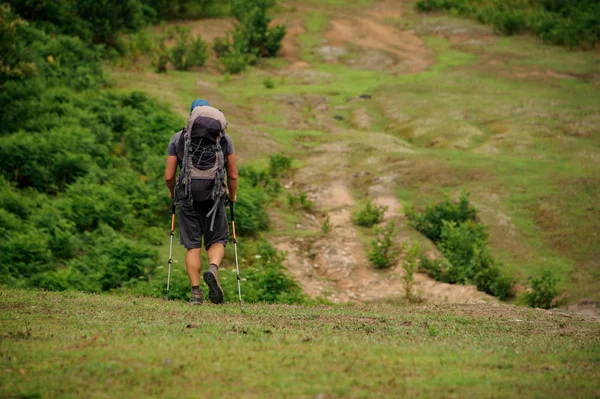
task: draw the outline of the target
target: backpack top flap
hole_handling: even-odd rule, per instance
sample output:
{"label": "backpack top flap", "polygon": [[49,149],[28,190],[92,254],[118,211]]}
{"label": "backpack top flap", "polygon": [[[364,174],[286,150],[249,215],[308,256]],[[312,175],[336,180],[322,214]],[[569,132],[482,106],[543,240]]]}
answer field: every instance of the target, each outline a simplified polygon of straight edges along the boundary
{"label": "backpack top flap", "polygon": [[[227,128],[227,122],[223,113],[219,110],[210,106],[199,106],[194,108],[189,118],[186,131],[193,137],[205,137],[210,138],[214,141],[219,133]],[[213,136],[215,130],[219,130],[216,135]]]}
{"label": "backpack top flap", "polygon": [[212,118],[203,116],[200,116],[193,121],[192,126],[190,133],[192,140],[206,138],[214,142],[216,141],[222,131],[221,124],[219,121]]}

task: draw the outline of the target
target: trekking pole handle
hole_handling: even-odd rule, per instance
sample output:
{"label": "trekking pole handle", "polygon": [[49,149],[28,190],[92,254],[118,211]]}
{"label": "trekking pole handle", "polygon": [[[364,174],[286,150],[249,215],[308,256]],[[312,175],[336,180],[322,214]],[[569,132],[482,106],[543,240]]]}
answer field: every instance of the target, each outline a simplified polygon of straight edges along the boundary
{"label": "trekking pole handle", "polygon": [[171,213],[172,217],[171,222],[171,235],[174,235],[175,216],[176,211],[176,207],[174,201],[171,206]]}
{"label": "trekking pole handle", "polygon": [[230,209],[230,213],[232,225],[233,240],[234,244],[237,243],[236,233],[235,228],[234,207],[234,204],[235,203],[231,202],[229,204]]}

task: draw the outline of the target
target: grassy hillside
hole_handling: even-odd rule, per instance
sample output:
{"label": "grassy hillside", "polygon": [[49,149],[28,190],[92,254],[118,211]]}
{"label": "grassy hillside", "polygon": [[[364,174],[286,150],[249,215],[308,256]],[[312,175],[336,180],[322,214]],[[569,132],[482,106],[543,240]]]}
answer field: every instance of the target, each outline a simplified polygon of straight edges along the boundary
{"label": "grassy hillside", "polygon": [[[320,225],[326,217],[368,198],[393,202],[403,237],[419,241],[427,249],[432,245],[407,226],[401,208],[412,205],[421,208],[427,203],[442,200],[447,193],[455,199],[463,188],[471,192],[472,203],[479,209],[479,218],[489,226],[492,253],[512,271],[521,285],[548,269],[557,275],[568,300],[598,299],[600,237],[596,221],[600,218],[598,206],[600,166],[597,158],[600,97],[600,58],[597,52],[572,51],[526,36],[500,37],[490,28],[465,19],[417,13],[413,3],[366,2],[363,9],[342,6],[335,1],[324,5],[292,1],[282,2],[276,18],[288,26],[281,59],[264,62],[238,76],[222,76],[211,59],[203,70],[157,75],[140,62],[133,69],[113,68],[112,75],[121,89],[141,88],[167,102],[178,113],[198,94],[214,100],[230,117],[230,132],[236,141],[238,155],[244,162],[262,165],[270,152],[281,151],[295,158],[294,190],[306,192],[315,205],[310,211],[316,222],[281,203],[271,212],[276,216],[274,238],[303,239],[303,243],[294,242],[299,259],[307,259],[306,254],[320,254]],[[347,202],[332,206],[331,187],[341,182],[351,197]],[[226,29],[222,21],[208,20],[192,28],[195,33],[213,32],[214,28]],[[340,279],[317,271],[304,280],[333,284]],[[359,230],[356,234],[366,249],[372,232]],[[296,277],[303,278],[301,266],[287,263]],[[353,226],[339,225],[345,232]]]}
{"label": "grassy hillside", "polygon": [[594,397],[600,390],[600,330],[597,323],[566,314],[519,308],[507,305],[433,305],[403,306],[382,303],[365,306],[327,306],[249,305],[241,312],[237,305],[190,307],[180,303],[148,298],[34,291],[2,290],[0,294],[0,397],[13,397],[219,397],[225,395],[236,397],[299,397],[308,398],[417,396],[422,397]]}

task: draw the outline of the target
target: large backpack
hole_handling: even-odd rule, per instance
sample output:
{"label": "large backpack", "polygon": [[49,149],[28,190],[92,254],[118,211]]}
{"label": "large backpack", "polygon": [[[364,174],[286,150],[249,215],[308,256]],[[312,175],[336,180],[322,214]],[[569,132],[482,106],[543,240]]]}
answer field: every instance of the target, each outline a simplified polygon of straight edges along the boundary
{"label": "large backpack", "polygon": [[215,108],[208,106],[198,106],[192,110],[187,125],[182,131],[177,148],[179,157],[182,161],[180,174],[175,189],[175,203],[180,206],[192,206],[194,202],[211,200],[215,203],[206,217],[212,217],[210,230],[212,230],[217,209],[221,202],[225,200],[226,189],[225,184],[224,157],[220,142],[228,123],[222,112]]}

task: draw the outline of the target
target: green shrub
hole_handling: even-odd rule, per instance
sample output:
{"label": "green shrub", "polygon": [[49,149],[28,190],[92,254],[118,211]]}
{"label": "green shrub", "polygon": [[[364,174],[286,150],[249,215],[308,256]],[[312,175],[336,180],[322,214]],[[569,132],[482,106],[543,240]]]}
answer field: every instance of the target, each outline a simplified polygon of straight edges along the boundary
{"label": "green shrub", "polygon": [[432,206],[428,205],[424,211],[420,213],[411,208],[407,208],[406,215],[409,220],[411,226],[436,243],[441,239],[442,229],[444,225],[443,221],[459,224],[468,220],[475,221],[476,217],[476,209],[469,204],[469,192],[463,191],[457,203],[452,203],[448,196],[444,201]]}
{"label": "green shrub", "polygon": [[476,224],[471,221],[465,222],[459,225],[453,222],[448,222],[444,221],[441,236],[440,249],[452,266],[447,272],[444,280],[450,283],[465,283],[469,281],[470,275],[470,265],[474,255],[476,248],[486,245],[487,239],[487,229],[482,225]]}
{"label": "green shrub", "polygon": [[273,79],[270,76],[263,81],[263,85],[268,89],[271,89],[275,87],[275,83]]}
{"label": "green shrub", "polygon": [[371,249],[368,255],[369,260],[374,264],[376,268],[387,268],[393,265],[398,254],[398,251],[395,239],[398,233],[395,226],[395,221],[390,221],[385,228],[376,230],[376,239],[371,241]]}
{"label": "green shrub", "polygon": [[199,35],[194,39],[193,37],[191,40],[191,46],[189,52],[188,63],[190,67],[199,66],[203,66],[207,58],[206,44]]}
{"label": "green shrub", "polygon": [[538,308],[549,309],[556,306],[555,299],[558,294],[557,284],[559,280],[550,270],[545,270],[540,277],[531,279],[531,287],[530,291],[523,294],[522,297],[526,304],[531,307]]}
{"label": "green shrub", "polygon": [[253,187],[259,187],[263,189],[267,194],[271,196],[275,196],[281,192],[282,187],[278,180],[272,176],[267,170],[263,170],[259,171],[252,167],[246,166],[244,165],[239,168],[239,176],[249,183]]}
{"label": "green shrub", "polygon": [[480,22],[492,25],[499,32],[511,35],[530,30],[544,40],[554,44],[565,45],[569,47],[582,47],[593,48],[600,39],[600,3],[596,1],[584,0],[546,0],[540,1],[518,0],[492,0],[483,2],[479,0],[418,0],[415,7],[422,12],[442,10],[461,15],[476,17]]}
{"label": "green shrub", "polygon": [[240,236],[255,237],[261,232],[267,230],[269,226],[269,217],[266,208],[266,204],[267,200],[263,191],[258,188],[244,184],[241,179],[238,190],[238,199],[235,205],[236,231]]}
{"label": "green shrub", "polygon": [[367,199],[364,203],[362,207],[358,210],[352,213],[352,219],[353,223],[359,226],[365,227],[369,228],[376,224],[380,223],[383,219],[384,214],[388,208],[385,206],[377,206],[372,203],[370,199]]}
{"label": "green shrub", "polygon": [[183,28],[175,24],[175,45],[171,48],[169,52],[170,60],[174,67],[178,70],[187,70],[189,67],[189,59],[190,53],[189,49],[190,33],[190,29]]}
{"label": "green shrub", "polygon": [[11,231],[6,238],[0,241],[0,282],[5,282],[9,281],[10,277],[19,278],[27,278],[39,273],[46,271],[52,268],[52,253],[49,247],[50,237],[42,231],[33,228],[28,226],[21,225],[18,230]]}
{"label": "green shrub", "polygon": [[426,273],[437,281],[448,282],[447,279],[448,271],[453,267],[450,263],[446,258],[442,257],[438,259],[431,259],[424,254],[420,254],[420,270]]}
{"label": "green shrub", "polygon": [[290,193],[288,193],[288,204],[290,208],[295,208],[297,204],[302,208],[307,211],[311,211],[314,207],[314,203],[308,199],[307,193],[301,192],[297,195]]}
{"label": "green shrub", "polygon": [[236,74],[242,72],[247,66],[256,64],[260,57],[275,57],[281,46],[281,42],[286,32],[285,26],[281,25],[270,28],[271,18],[267,16],[267,10],[275,4],[273,0],[230,0],[232,13],[237,20],[234,30],[224,38],[217,38],[213,45],[213,50],[226,73]]}
{"label": "green shrub", "polygon": [[278,178],[282,176],[285,172],[291,169],[292,163],[292,158],[283,155],[278,153],[277,153],[270,156],[269,163],[269,167],[268,171],[273,178]]}
{"label": "green shrub", "polygon": [[243,72],[249,64],[247,56],[245,54],[235,51],[231,51],[233,52],[229,52],[218,59],[219,62],[224,69],[225,73],[236,74]]}
{"label": "green shrub", "polygon": [[494,259],[490,253],[489,249],[485,246],[474,247],[474,253],[471,261],[469,273],[469,281],[476,285],[478,289],[503,300],[513,296],[514,294],[513,288],[514,284],[513,278],[506,273],[502,264]]}

